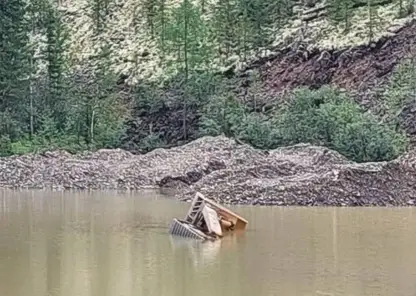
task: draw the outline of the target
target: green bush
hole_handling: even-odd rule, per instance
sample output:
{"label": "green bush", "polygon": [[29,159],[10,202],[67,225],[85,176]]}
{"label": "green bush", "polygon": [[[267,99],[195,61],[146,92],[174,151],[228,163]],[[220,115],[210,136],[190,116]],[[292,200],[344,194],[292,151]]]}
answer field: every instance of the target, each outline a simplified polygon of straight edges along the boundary
{"label": "green bush", "polygon": [[370,118],[366,120],[360,120],[356,122],[350,123],[343,127],[342,131],[335,134],[332,144],[333,148],[345,156],[358,162],[379,161],[390,160],[396,158],[404,149],[406,145],[406,139],[392,130],[376,123]]}
{"label": "green bush", "polygon": [[10,137],[7,135],[1,135],[0,138],[0,157],[3,156],[8,156],[12,154],[12,150]]}
{"label": "green bush", "polygon": [[11,154],[16,155],[21,155],[29,153],[38,153],[46,151],[51,151],[56,149],[60,149],[65,150],[71,153],[74,153],[89,149],[95,148],[87,145],[83,142],[78,142],[77,136],[65,135],[59,136],[52,138],[39,135],[35,135],[32,139],[27,138],[23,138],[10,144],[10,148]]}
{"label": "green bush", "polygon": [[216,96],[203,108],[201,117],[200,130],[201,135],[209,135],[216,136],[222,134],[231,137],[235,137],[238,129],[241,122],[245,116],[245,110],[243,105],[232,95]]}
{"label": "green bush", "polygon": [[281,145],[282,141],[282,137],[279,130],[275,127],[277,127],[276,120],[273,118],[268,118],[266,115],[257,113],[252,113],[242,118],[238,125],[235,129],[237,138],[251,145],[256,148],[261,149],[272,149]]}
{"label": "green bush", "polygon": [[276,120],[260,113],[247,113],[243,105],[232,95],[214,97],[203,109],[200,124],[200,135],[207,135],[216,136],[222,134],[231,137],[237,138],[259,149],[270,149],[279,146],[281,139],[277,128]]}
{"label": "green bush", "polygon": [[280,119],[280,128],[282,129],[284,137],[284,144],[289,145],[304,142],[309,142],[321,145],[328,145],[332,140],[334,133],[342,126],[350,122],[356,121],[358,116],[361,112],[358,106],[354,104],[341,92],[328,87],[324,87],[316,91],[311,91],[305,88],[294,90],[281,112]]}
{"label": "green bush", "polygon": [[349,158],[358,162],[391,160],[399,155],[406,148],[407,140],[402,134],[396,132],[387,125],[379,123],[376,117],[370,114],[365,114],[363,110],[345,94],[333,88],[324,87],[318,90],[312,91],[305,89],[299,89],[294,92],[283,112],[279,127],[285,144],[294,144],[302,142],[306,142],[317,145],[322,145],[338,151]]}
{"label": "green bush", "polygon": [[224,134],[228,136],[237,138],[259,149],[273,149],[280,146],[307,143],[325,146],[335,150],[349,158],[358,162],[391,160],[399,155],[406,148],[407,140],[403,135],[395,131],[387,125],[379,123],[376,117],[370,114],[366,114],[352,99],[342,92],[336,89],[328,87],[324,87],[320,89],[312,91],[306,88],[301,88],[294,91],[285,105],[271,117],[264,114],[253,113],[247,114],[242,105],[232,96],[218,97],[211,101],[202,112],[201,129],[203,135],[214,135]]}
{"label": "green bush", "polygon": [[384,107],[390,114],[391,117],[395,117],[407,103],[415,98],[416,92],[416,87],[415,83],[416,79],[416,59],[415,58],[411,59],[408,59],[403,62],[397,66],[393,72],[389,81],[387,85],[384,89],[382,93],[383,99],[385,105]]}

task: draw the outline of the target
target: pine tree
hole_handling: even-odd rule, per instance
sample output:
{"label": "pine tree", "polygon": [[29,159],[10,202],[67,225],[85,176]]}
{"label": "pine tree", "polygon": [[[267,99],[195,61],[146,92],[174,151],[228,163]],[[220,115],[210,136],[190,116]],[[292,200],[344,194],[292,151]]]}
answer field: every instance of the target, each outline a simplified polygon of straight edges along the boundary
{"label": "pine tree", "polygon": [[90,10],[90,16],[93,21],[94,25],[93,29],[95,35],[99,34],[103,32],[106,26],[106,24],[107,18],[110,13],[110,9],[112,5],[112,0],[89,0],[87,8],[88,9]]}
{"label": "pine tree", "polygon": [[351,26],[351,19],[353,16],[354,11],[353,9],[354,1],[352,0],[331,0],[327,3],[329,4],[328,13],[329,19],[335,24],[343,23],[344,25],[345,32],[348,32]]}
{"label": "pine tree", "polygon": [[211,59],[213,55],[212,50],[212,44],[210,38],[210,31],[207,23],[202,19],[200,9],[194,5],[188,0],[183,0],[180,6],[173,10],[171,16],[166,25],[165,39],[166,43],[166,49],[172,54],[176,56],[175,62],[168,64],[168,68],[176,72],[178,71],[189,77],[194,71],[208,67],[211,63]]}
{"label": "pine tree", "polygon": [[243,61],[246,61],[250,50],[250,42],[249,38],[251,34],[251,28],[250,15],[249,0],[238,0],[239,10],[240,19],[238,29],[240,37],[241,42],[240,43],[239,55],[243,57]]}
{"label": "pine tree", "polygon": [[250,37],[251,49],[257,51],[261,48],[264,48],[270,45],[273,41],[274,34],[273,30],[273,26],[275,22],[274,16],[275,17],[273,4],[275,3],[265,0],[256,0],[252,1],[247,1],[246,5],[248,14],[248,19],[251,25],[250,28]]}
{"label": "pine tree", "polygon": [[[0,111],[1,117],[0,130],[0,134],[9,135],[11,139],[18,138],[22,126],[25,130],[28,123],[28,113],[20,111],[26,109],[28,96],[29,92],[30,76],[31,71],[30,67],[29,34],[29,25],[26,18],[25,3],[23,0],[0,1],[0,102]],[[18,120],[23,121],[22,124],[17,124]]]}
{"label": "pine tree", "polygon": [[243,60],[247,59],[248,54],[254,51],[258,53],[260,49],[267,49],[273,42],[276,34],[275,33],[279,26],[283,26],[291,14],[291,3],[286,0],[269,1],[265,0],[238,0],[238,9],[239,25],[237,26],[240,39],[241,51],[243,56]]}
{"label": "pine tree", "polygon": [[166,24],[166,8],[167,10],[166,4],[166,0],[159,0],[158,3],[157,13],[158,19],[160,23],[159,30],[158,30],[160,38],[161,46],[162,50],[162,54],[163,56],[165,45]]}
{"label": "pine tree", "polygon": [[[32,38],[32,41],[29,46],[29,66],[31,70],[30,80],[29,85],[29,105],[28,109],[29,115],[29,137],[32,141],[35,134],[36,119],[38,114],[37,105],[41,105],[38,99],[39,91],[35,87],[36,82],[40,80],[36,72],[37,72],[38,64],[41,58],[35,58],[35,50],[39,47],[40,43],[36,38]],[[28,20],[28,24],[30,32],[32,36],[36,36],[36,34],[41,33],[44,26],[44,14],[46,1],[42,0],[33,0],[28,3],[26,9]]]}
{"label": "pine tree", "polygon": [[216,2],[212,8],[213,12],[213,28],[215,31],[215,37],[218,44],[218,49],[220,56],[224,55],[225,59],[229,58],[233,53],[236,49],[240,47],[240,38],[238,30],[239,23],[241,20],[241,15],[239,15],[239,8],[237,0],[225,0]]}
{"label": "pine tree", "polygon": [[49,93],[48,98],[48,104],[52,112],[52,116],[57,124],[57,128],[60,130],[64,128],[66,120],[65,119],[65,112],[67,84],[64,75],[67,70],[65,53],[67,48],[68,32],[63,23],[60,15],[56,8],[50,4],[46,9],[45,19],[46,43],[46,50],[45,55],[48,67],[47,68],[47,80]]}
{"label": "pine tree", "polygon": [[187,116],[188,92],[188,81],[195,72],[201,69],[206,69],[210,67],[212,52],[212,45],[209,39],[209,29],[207,24],[202,20],[200,8],[197,7],[188,0],[184,0],[179,6],[172,11],[171,17],[166,25],[166,33],[165,38],[167,51],[176,57],[175,61],[166,63],[167,69],[178,73],[183,76],[184,81],[183,86],[184,90],[183,107],[183,136],[186,141],[187,138],[187,126],[186,122]]}
{"label": "pine tree", "polygon": [[383,21],[379,16],[378,13],[376,4],[376,0],[367,0],[367,4],[368,22],[368,35],[369,43],[371,43],[374,39],[375,34],[375,30],[380,26]]}
{"label": "pine tree", "polygon": [[144,18],[145,16],[147,26],[150,32],[152,38],[155,38],[155,21],[156,17],[157,1],[153,0],[144,0],[143,4]]}
{"label": "pine tree", "polygon": [[95,51],[93,55],[89,61],[85,63],[83,67],[72,73],[72,81],[70,86],[71,96],[68,100],[68,105],[72,106],[68,111],[68,119],[66,123],[66,130],[76,136],[78,143],[83,144],[84,143],[91,147],[115,147],[122,133],[124,120],[128,113],[120,99],[119,91],[116,87],[116,76],[111,69],[111,65],[113,50],[109,41],[106,37],[106,25],[108,14],[106,5],[111,5],[111,2],[102,0],[91,0],[89,9],[94,13],[90,13],[94,24],[94,32],[92,40]]}
{"label": "pine tree", "polygon": [[157,40],[161,46],[162,55],[164,51],[166,24],[167,18],[167,4],[166,0],[144,0],[143,5],[143,10],[140,15],[145,19],[145,23],[152,39],[157,39]]}

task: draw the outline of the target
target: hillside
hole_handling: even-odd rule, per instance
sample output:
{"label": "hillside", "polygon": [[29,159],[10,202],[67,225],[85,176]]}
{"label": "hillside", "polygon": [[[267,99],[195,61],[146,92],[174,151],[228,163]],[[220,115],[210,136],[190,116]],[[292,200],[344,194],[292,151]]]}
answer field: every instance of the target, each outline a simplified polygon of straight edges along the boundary
{"label": "hillside", "polygon": [[387,81],[396,66],[405,59],[410,59],[416,50],[416,21],[412,20],[405,27],[397,27],[389,34],[368,45],[362,45],[345,48],[337,48],[325,50],[317,48],[307,49],[308,44],[300,48],[290,49],[285,49],[273,56],[253,63],[246,68],[251,69],[259,69],[262,74],[262,81],[263,87],[270,96],[275,96],[282,92],[302,86],[307,86],[315,88],[328,84],[353,92],[359,93],[360,104],[368,106],[374,105],[379,102],[368,102],[365,94],[370,90],[375,90]]}
{"label": "hillside", "polygon": [[[305,42],[292,47],[286,47],[275,53],[247,64],[240,70],[233,69],[232,76],[222,79],[232,86],[232,91],[236,93],[239,99],[250,111],[261,111],[279,109],[285,99],[291,91],[300,87],[307,87],[313,89],[318,89],[323,86],[330,86],[344,90],[353,97],[356,102],[366,110],[380,116],[381,120],[391,120],[392,116],[410,137],[412,143],[416,134],[416,112],[414,106],[414,90],[412,82],[416,77],[416,20],[410,20],[403,26],[397,26],[369,45],[365,44],[351,47],[331,49],[320,49]],[[133,120],[129,126],[128,135],[122,147],[130,150],[142,140],[141,131],[146,131],[152,129],[156,132],[160,131],[168,146],[175,145],[182,142],[182,107],[174,104],[165,104],[158,112],[148,113],[142,113],[140,124]],[[197,126],[200,118],[197,111],[188,115],[190,126],[189,135],[191,140],[198,137],[198,130],[191,127]]]}
{"label": "hillside", "polygon": [[[277,19],[271,26],[273,32],[271,40],[264,50],[257,47],[248,52],[246,61],[234,47],[229,57],[215,54],[209,62],[214,71],[235,66],[236,70],[242,70],[249,64],[254,62],[263,56],[273,56],[282,49],[306,44],[308,50],[342,50],[346,48],[369,44],[383,38],[394,36],[402,27],[408,24],[414,17],[414,12],[407,13],[412,2],[385,0],[367,2],[363,1],[351,1],[346,4],[350,6],[350,27],[347,32],[342,21],[333,22],[329,14],[344,12],[334,12],[331,6],[340,5],[341,1],[320,1],[314,0],[305,2],[296,0],[285,2],[290,8],[290,12],[280,26]],[[59,8],[70,31],[69,53],[75,65],[81,65],[89,61],[96,53],[97,39],[102,39],[109,43],[114,53],[111,58],[111,70],[125,78],[125,83],[134,84],[144,80],[168,79],[163,68],[162,54],[158,41],[159,36],[154,36],[162,24],[158,23],[158,5],[166,9],[166,22],[171,13],[181,2],[177,0],[159,1],[134,0],[120,1],[108,1],[105,23],[99,36],[95,35],[93,29],[95,25],[93,1],[75,0],[62,2]],[[206,7],[201,18],[208,22],[215,22],[215,11],[220,10],[218,1],[190,1],[197,7]],[[218,33],[208,40],[218,43]],[[167,54],[166,58],[172,60],[176,58],[174,54]],[[403,17],[399,17],[401,4]],[[228,1],[229,5],[233,5],[234,1]],[[372,14],[376,21],[372,22]],[[368,2],[372,8],[368,9]]]}
{"label": "hillside", "polygon": [[[410,0],[378,0],[277,1],[255,0],[199,1],[147,0],[136,1],[100,0],[62,0],[56,3],[45,0],[13,0],[13,4],[4,8],[0,15],[4,54],[0,58],[1,81],[0,122],[0,155],[22,154],[53,149],[64,149],[74,152],[104,148],[123,148],[134,153],[150,151],[159,147],[172,147],[184,144],[203,136],[225,135],[261,149],[271,149],[303,142],[326,146],[358,161],[390,160],[406,150],[408,140],[414,133],[412,112],[414,72],[415,18],[414,2]],[[304,122],[299,112],[303,107],[316,124],[315,130],[307,130],[311,122]],[[383,152],[367,147],[372,142],[382,144]],[[346,147],[352,140],[359,148]],[[292,128],[296,122],[304,125]]]}

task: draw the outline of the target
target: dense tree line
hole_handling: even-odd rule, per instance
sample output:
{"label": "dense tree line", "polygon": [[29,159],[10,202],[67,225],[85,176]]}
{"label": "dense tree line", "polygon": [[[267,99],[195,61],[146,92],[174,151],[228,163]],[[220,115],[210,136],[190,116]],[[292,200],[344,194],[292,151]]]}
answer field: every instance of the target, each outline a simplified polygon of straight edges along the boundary
{"label": "dense tree line", "polygon": [[[145,82],[128,89],[121,84],[117,75],[111,71],[111,57],[117,54],[104,36],[113,9],[118,9],[113,0],[88,0],[84,13],[91,19],[94,56],[80,65],[69,56],[68,45],[70,41],[68,29],[56,1],[44,0],[10,0],[0,4],[0,156],[54,148],[65,148],[73,151],[106,147],[119,147],[129,122],[133,121],[133,110],[142,109],[151,116],[153,111],[166,105],[168,91],[174,90],[177,100],[169,106],[181,112],[182,137],[185,142],[190,139],[190,128],[196,129],[193,135],[225,133],[231,136],[238,137],[261,148],[269,148],[301,141],[315,141],[341,151],[358,160],[384,159],[394,157],[404,144],[400,136],[386,130],[378,130],[377,119],[360,116],[362,111],[353,106],[330,100],[321,111],[313,111],[315,122],[333,125],[332,130],[322,131],[323,126],[315,126],[313,131],[302,130],[311,124],[305,121],[305,126],[290,125],[294,119],[298,124],[303,122],[299,114],[288,107],[280,114],[249,113],[215,74],[212,68],[214,60],[225,63],[235,55],[242,61],[260,54],[273,44],[277,31],[285,26],[296,13],[294,0],[228,0],[215,2],[183,0],[174,5],[166,0],[143,0],[137,4],[132,22],[135,32],[145,29],[157,45],[164,70],[172,78],[159,82]],[[368,39],[373,38],[375,28],[380,20],[375,10],[376,0],[361,2],[354,0],[330,0],[326,18],[335,24],[342,24],[347,32],[350,28],[356,7],[366,5],[368,10]],[[368,124],[376,136],[373,140],[386,146],[385,151],[367,152],[363,155],[360,147],[355,147],[353,152],[340,146],[357,141],[354,133],[363,133]],[[402,17],[414,11],[414,1],[397,0],[398,16]],[[153,131],[144,131],[143,143],[152,146],[160,144],[164,141]],[[324,94],[300,90],[294,94],[294,101],[299,100],[306,104],[304,98],[315,98]],[[329,112],[339,113],[341,122],[348,121],[348,125],[327,121],[322,117]],[[190,127],[190,118],[199,118],[199,127]],[[358,115],[352,119],[345,119],[342,114],[348,111]],[[327,138],[317,139],[317,131],[327,133]],[[144,29],[137,24],[143,19],[146,25]],[[339,132],[343,126],[349,132]],[[407,66],[408,71],[415,71],[412,67]]]}

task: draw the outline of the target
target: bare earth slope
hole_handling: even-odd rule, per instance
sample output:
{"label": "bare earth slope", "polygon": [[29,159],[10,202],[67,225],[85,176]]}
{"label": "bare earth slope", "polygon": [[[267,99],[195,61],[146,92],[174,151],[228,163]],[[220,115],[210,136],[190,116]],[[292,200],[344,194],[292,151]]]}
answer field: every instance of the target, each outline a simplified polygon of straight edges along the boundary
{"label": "bare earth slope", "polygon": [[96,152],[73,155],[60,151],[50,152],[40,155],[14,156],[0,159],[0,187],[20,188],[25,187],[37,188],[80,189],[130,189],[172,187],[179,189],[178,199],[190,199],[196,190],[222,203],[276,205],[347,205],[351,206],[368,205],[411,205],[416,202],[416,152],[411,152],[392,162],[358,164],[350,162],[336,152],[324,148],[307,145],[298,145],[266,152],[260,151],[245,145],[238,145],[234,141],[224,137],[205,137],[183,146],[167,150],[159,149],[144,155],[135,155],[122,150],[100,150]]}
{"label": "bare earth slope", "polygon": [[412,20],[407,26],[398,28],[388,37],[383,37],[370,46],[365,45],[339,50],[307,50],[306,46],[295,49],[289,48],[274,56],[253,63],[248,69],[259,68],[262,74],[262,81],[264,89],[268,97],[302,86],[317,88],[327,84],[342,88],[358,94],[357,98],[361,104],[367,107],[372,107],[378,103],[373,97],[369,100],[368,92],[380,86],[387,80],[397,64],[409,56],[409,52],[416,49],[416,20]]}

